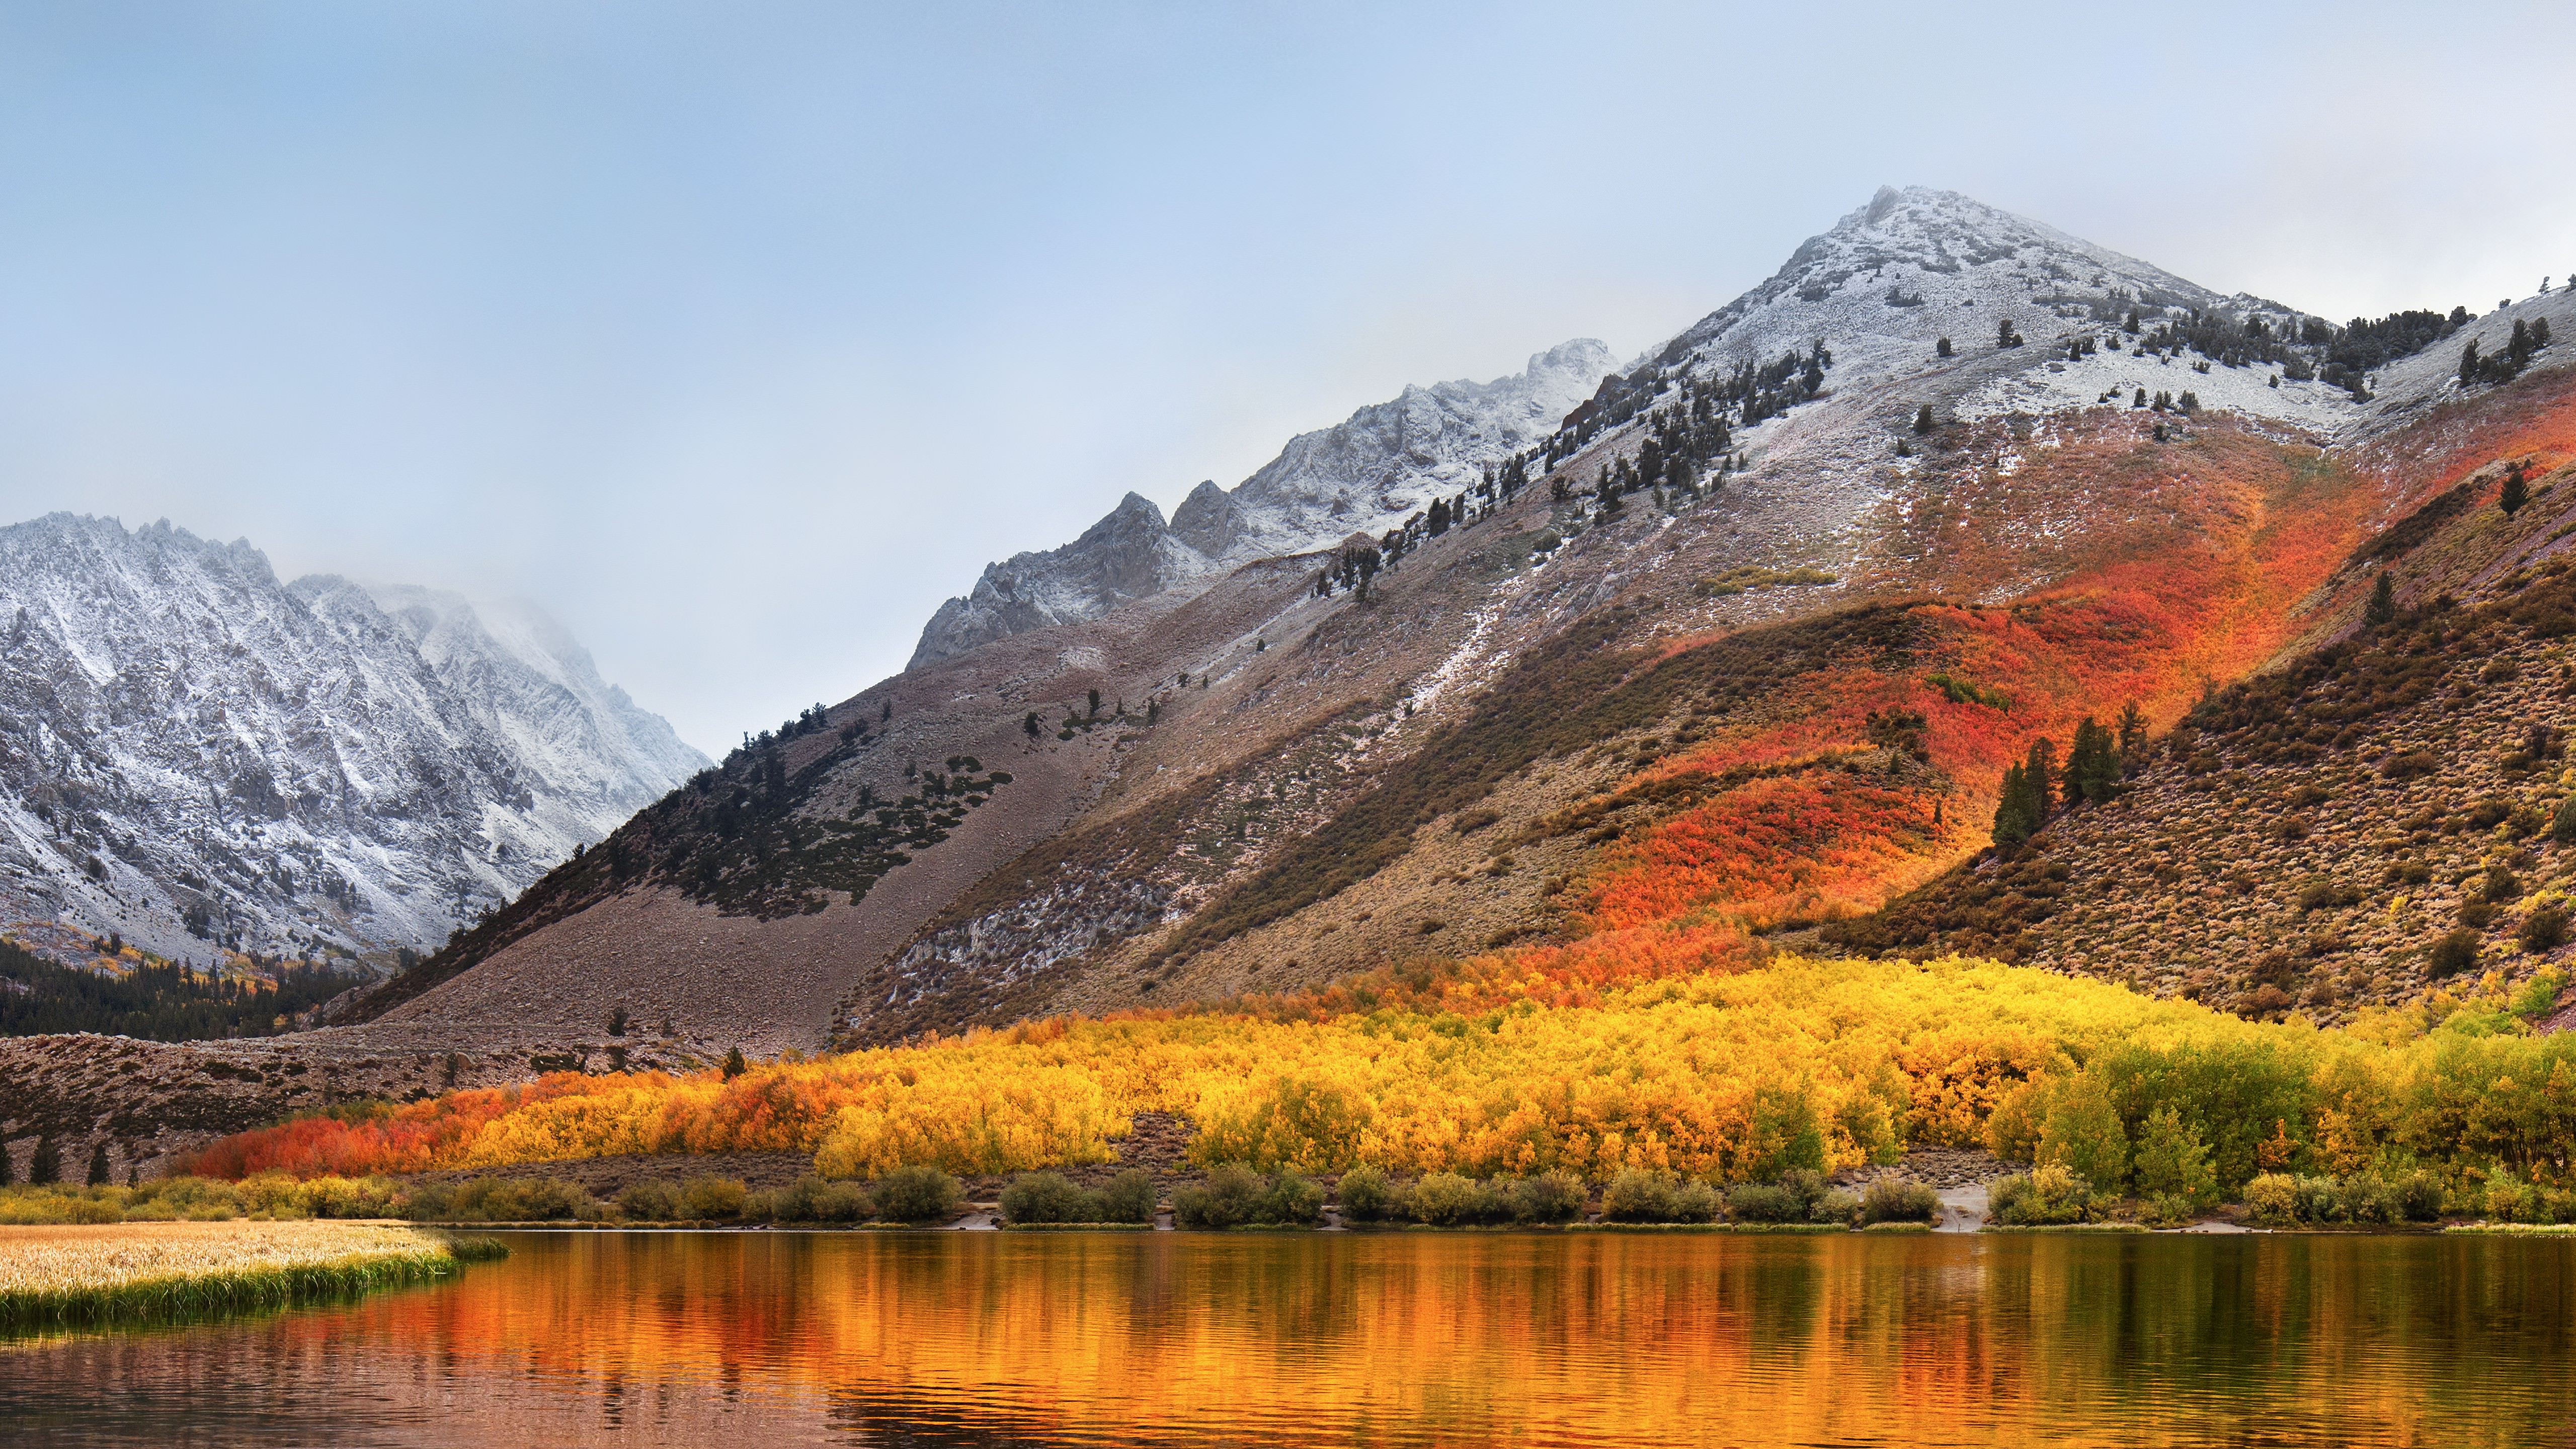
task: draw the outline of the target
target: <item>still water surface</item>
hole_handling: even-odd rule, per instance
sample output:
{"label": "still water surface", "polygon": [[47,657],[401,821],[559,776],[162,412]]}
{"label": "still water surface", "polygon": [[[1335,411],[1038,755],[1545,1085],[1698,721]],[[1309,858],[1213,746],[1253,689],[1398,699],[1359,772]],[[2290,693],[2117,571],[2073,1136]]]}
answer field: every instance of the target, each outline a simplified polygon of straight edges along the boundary
{"label": "still water surface", "polygon": [[1070,1445],[1087,1444],[1642,1445],[2500,1445],[2576,1444],[2576,1243],[2508,1239],[2309,1237],[1826,1237],[1432,1235],[1425,1234],[511,1234],[513,1256],[452,1284],[256,1321],[0,1346],[0,1445]]}

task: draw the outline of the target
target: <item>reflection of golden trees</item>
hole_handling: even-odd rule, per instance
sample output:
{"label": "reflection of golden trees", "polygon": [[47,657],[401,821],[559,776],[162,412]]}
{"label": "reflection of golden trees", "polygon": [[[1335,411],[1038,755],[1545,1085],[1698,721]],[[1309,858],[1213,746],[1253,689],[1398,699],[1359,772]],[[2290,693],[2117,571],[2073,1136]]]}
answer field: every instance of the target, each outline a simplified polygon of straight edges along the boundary
{"label": "reflection of golden trees", "polygon": [[328,1354],[355,1394],[372,1377],[455,1377],[460,1395],[511,1400],[514,1433],[548,1413],[644,1423],[656,1404],[688,1421],[709,1398],[735,1394],[770,1416],[822,1418],[850,1430],[944,1423],[969,1438],[1166,1440],[1217,1430],[1274,1442],[1842,1442],[1890,1436],[1927,1442],[2538,1442],[2576,1410],[2562,1367],[2576,1330],[2576,1258],[2547,1243],[2416,1238],[1772,1238],[1491,1235],[993,1236],[760,1234],[723,1236],[587,1235],[521,1240],[515,1257],[446,1292],[403,1296],[277,1324],[287,1354]]}

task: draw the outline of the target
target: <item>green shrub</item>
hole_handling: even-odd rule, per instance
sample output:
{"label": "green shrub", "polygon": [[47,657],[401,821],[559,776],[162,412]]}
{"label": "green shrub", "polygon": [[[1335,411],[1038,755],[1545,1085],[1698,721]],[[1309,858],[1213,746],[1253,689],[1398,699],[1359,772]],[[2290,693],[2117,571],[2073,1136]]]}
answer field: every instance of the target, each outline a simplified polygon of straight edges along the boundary
{"label": "green shrub", "polygon": [[2275,1172],[2261,1174],[2249,1181],[2245,1190],[2245,1201],[2251,1217],[2258,1223],[2275,1226],[2291,1225],[2298,1220],[2298,1202],[2294,1180],[2289,1175]]}
{"label": "green shrub", "polygon": [[1085,1223],[1105,1221],[1100,1195],[1082,1188],[1054,1171],[1022,1174],[1005,1187],[999,1200],[1004,1219],[1013,1224],[1040,1223]]}
{"label": "green shrub", "polygon": [[2473,968],[2479,956],[2482,941],[2475,930],[2461,928],[2452,930],[2438,939],[2429,950],[2427,959],[2429,968],[2436,977],[2454,976]]}
{"label": "green shrub", "polygon": [[308,1180],[301,1184],[299,1194],[304,1210],[313,1217],[343,1219],[393,1217],[400,1192],[398,1184],[384,1176],[353,1179],[336,1176],[326,1176]]}
{"label": "green shrub", "polygon": [[2430,1170],[2417,1169],[2399,1176],[2391,1186],[2402,1218],[2407,1221],[2428,1222],[2439,1219],[2443,1213],[2445,1194],[2441,1178]]}
{"label": "green shrub", "polygon": [[1320,1221],[1326,1193],[1320,1185],[1296,1172],[1283,1172],[1264,1196],[1254,1221],[1264,1223],[1310,1225]]}
{"label": "green shrub", "polygon": [[681,1211],[685,1218],[702,1221],[739,1219],[747,1205],[748,1189],[739,1180],[713,1175],[701,1175],[688,1180],[680,1189]]}
{"label": "green shrub", "polygon": [[551,1179],[517,1179],[485,1177],[452,1184],[433,1184],[416,1189],[407,1205],[407,1215],[417,1221],[556,1221],[597,1215],[598,1208],[585,1191],[573,1184]]}
{"label": "green shrub", "polygon": [[2034,1226],[2083,1222],[2094,1216],[2092,1184],[2063,1164],[2049,1163],[2034,1168],[2031,1172],[1999,1179],[1990,1190],[1990,1204],[1996,1221],[2017,1226]]}
{"label": "green shrub", "polygon": [[1851,1223],[1861,1211],[1861,1199],[1856,1195],[1842,1189],[1831,1189],[1817,1196],[1810,1205],[1809,1219],[1817,1223]]}
{"label": "green shrub", "polygon": [[0,1189],[0,1225],[111,1224],[123,1221],[128,1217],[115,1191],[53,1186]]}
{"label": "green shrub", "polygon": [[1158,1195],[1152,1176],[1141,1169],[1129,1168],[1116,1175],[1100,1192],[1100,1222],[1147,1223],[1153,1221]]}
{"label": "green shrub", "polygon": [[672,1184],[659,1180],[646,1180],[631,1184],[618,1195],[617,1206],[620,1215],[630,1221],[643,1222],[676,1221],[681,1215],[679,1194]]}
{"label": "green shrub", "polygon": [[877,1182],[873,1197],[879,1212],[890,1221],[918,1223],[945,1220],[955,1214],[962,1200],[962,1190],[954,1178],[932,1166],[903,1166],[888,1172]]}
{"label": "green shrub", "polygon": [[1716,1220],[1723,1210],[1724,1200],[1714,1187],[1704,1181],[1690,1180],[1679,1184],[1671,1191],[1667,1221],[1683,1223],[1706,1223]]}
{"label": "green shrub", "polygon": [[1508,1193],[1510,1213],[1515,1220],[1528,1223],[1562,1223],[1575,1221],[1583,1215],[1587,1196],[1582,1181],[1564,1170],[1553,1170],[1512,1184]]}
{"label": "green shrub", "polygon": [[2403,1212],[2391,1184],[2374,1174],[2363,1174],[2342,1180],[2341,1184],[2344,1210],[2351,1222],[2372,1224],[2391,1224],[2403,1221]]}
{"label": "green shrub", "polygon": [[[809,1173],[778,1192],[767,1195],[765,1218],[780,1222],[822,1222],[833,1223],[862,1221],[873,1215],[874,1206],[863,1189],[852,1183],[828,1183]],[[754,1215],[748,1208],[745,1216]]]}
{"label": "green shrub", "polygon": [[1262,1206],[1268,1190],[1260,1175],[1243,1166],[1227,1164],[1210,1169],[1200,1184],[1182,1187],[1173,1194],[1176,1225],[1187,1228],[1224,1228],[1250,1223]]}
{"label": "green shrub", "polygon": [[1620,1222],[1663,1222],[1672,1220],[1673,1194],[1671,1180],[1663,1175],[1630,1167],[1617,1174],[1603,1191],[1603,1215],[1606,1220]]}
{"label": "green shrub", "polygon": [[1413,1215],[1421,1222],[1435,1226],[1458,1226],[1490,1222],[1501,1216],[1506,1209],[1500,1195],[1489,1184],[1476,1182],[1453,1173],[1434,1173],[1423,1176],[1412,1186],[1411,1201]]}
{"label": "green shrub", "polygon": [[2538,906],[2527,915],[2517,933],[2518,943],[2526,950],[2536,954],[2551,951],[2564,944],[2569,937],[2569,912],[2563,903],[2552,901]]}
{"label": "green shrub", "polygon": [[1211,1169],[1200,1185],[1181,1188],[1173,1194],[1176,1224],[1190,1228],[1223,1228],[1249,1224],[1309,1224],[1320,1220],[1325,1193],[1319,1184],[1291,1171],[1269,1181],[1246,1167],[1229,1164]]}
{"label": "green shrub", "polygon": [[2483,1212],[2488,1220],[2496,1222],[2529,1222],[2537,1219],[2540,1202],[2538,1196],[2528,1185],[2508,1177],[2499,1176],[2490,1182],[2483,1196]]}
{"label": "green shrub", "polygon": [[1752,1223],[1783,1223],[1805,1220],[1809,1205],[1794,1191],[1774,1184],[1747,1184],[1734,1188],[1728,1198],[1729,1211],[1737,1221]]}
{"label": "green shrub", "polygon": [[[2349,1222],[2383,1224],[2433,1221],[2441,1216],[2445,1194],[2440,1176],[2420,1168],[2392,1179],[2366,1173],[2343,1178],[2265,1173],[2249,1181],[2244,1194],[2250,1216],[2258,1223],[2274,1226]],[[2509,1210],[2521,1211],[2520,1196],[2509,1193]]]}
{"label": "green shrub", "polygon": [[1933,1222],[1939,1214],[1939,1201],[1935,1192],[1924,1184],[1883,1176],[1869,1183],[1861,1198],[1860,1214],[1865,1223],[1892,1222]]}
{"label": "green shrub", "polygon": [[2299,1221],[2314,1223],[2328,1223],[2344,1221],[2348,1215],[2348,1206],[2342,1184],[2332,1177],[2298,1176],[2292,1179],[2296,1215]]}
{"label": "green shrub", "polygon": [[1405,1215],[1407,1210],[1401,1193],[1378,1168],[1363,1165],[1342,1175],[1337,1185],[1337,1196],[1344,1216],[1357,1221],[1385,1221]]}
{"label": "green shrub", "polygon": [[141,1187],[127,1209],[128,1219],[147,1218],[154,1220],[181,1219],[196,1221],[230,1220],[243,1212],[240,1196],[233,1184],[214,1179],[186,1176],[159,1180]]}

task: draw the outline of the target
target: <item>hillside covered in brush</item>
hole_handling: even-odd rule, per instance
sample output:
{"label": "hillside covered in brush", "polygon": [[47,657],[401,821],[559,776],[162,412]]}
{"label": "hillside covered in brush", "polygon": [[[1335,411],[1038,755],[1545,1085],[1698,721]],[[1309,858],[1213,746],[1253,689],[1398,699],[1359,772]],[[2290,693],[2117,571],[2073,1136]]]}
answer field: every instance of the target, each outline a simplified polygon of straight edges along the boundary
{"label": "hillside covered in brush", "polygon": [[2557,964],[2570,935],[2567,893],[2576,887],[2576,827],[2562,720],[2576,688],[2576,574],[2563,547],[2575,531],[2575,390],[2564,373],[2543,378],[2480,421],[2473,457],[2496,452],[2348,558],[2336,576],[2342,601],[2324,643],[2199,701],[2167,736],[2130,759],[2107,799],[2072,801],[2021,843],[1950,872],[1872,916],[1826,927],[1831,944],[1883,953],[1972,952],[2103,976],[2272,1018],[2296,1010],[2329,1020],[2492,969],[2519,981]]}
{"label": "hillside covered in brush", "polygon": [[[1336,1000],[1348,983],[1544,977],[1580,990],[1684,974],[1876,921],[1855,949],[1942,949],[1964,928],[2024,960],[2046,953],[2038,920],[1900,929],[1879,908],[2031,865],[2079,827],[2156,798],[2165,769],[2198,783],[2261,766],[2218,717],[2358,629],[2378,578],[2394,575],[2404,627],[2486,609],[2504,578],[2546,566],[2566,389],[2564,292],[2479,317],[2446,307],[2339,326],[2263,299],[2226,296],[1951,193],[1889,190],[1798,251],[1779,274],[1597,385],[1554,426],[1378,531],[1210,572],[1086,617],[998,634],[802,715],[687,783],[388,986],[334,1003],[335,1045],[473,1041],[489,1064],[606,1060],[609,1022],[650,1022],[666,1055],[812,1051],[1076,1013],[1152,1012],[1261,999]],[[2063,756],[2080,734],[2126,792],[2049,818],[2015,863],[1985,855],[2009,774],[2045,739]],[[2236,965],[2157,963],[2123,980],[2256,1011]],[[2469,542],[2510,533],[2529,557],[2471,577]],[[2527,501],[2497,530],[2503,469],[2520,460]],[[2337,1003],[2403,997],[2402,972],[2384,990],[2337,976]],[[2068,881],[2038,877],[2020,900],[2075,901]],[[2488,626],[2440,648],[2503,647]],[[2342,829],[2312,801],[2308,829]]]}

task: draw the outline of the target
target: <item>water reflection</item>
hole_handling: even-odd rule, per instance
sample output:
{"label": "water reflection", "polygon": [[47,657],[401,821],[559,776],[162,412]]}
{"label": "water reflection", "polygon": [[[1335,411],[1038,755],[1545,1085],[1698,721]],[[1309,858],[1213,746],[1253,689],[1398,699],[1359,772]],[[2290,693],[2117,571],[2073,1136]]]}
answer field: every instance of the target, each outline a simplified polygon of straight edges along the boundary
{"label": "water reflection", "polygon": [[2528,1444],[2569,1442],[2576,1244],[2488,1239],[2240,1238],[1802,1238],[1358,1235],[564,1234],[519,1236],[513,1258],[454,1284],[274,1320],[0,1348],[0,1442],[86,1444],[1279,1444]]}

